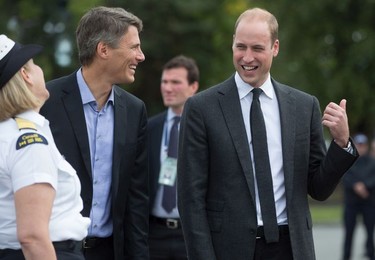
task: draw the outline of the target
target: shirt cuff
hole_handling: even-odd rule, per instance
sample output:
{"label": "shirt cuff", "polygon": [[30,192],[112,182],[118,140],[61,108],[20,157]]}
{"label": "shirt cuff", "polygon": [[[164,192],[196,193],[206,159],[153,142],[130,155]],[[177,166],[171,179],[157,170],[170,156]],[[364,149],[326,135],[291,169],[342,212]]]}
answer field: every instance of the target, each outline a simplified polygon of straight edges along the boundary
{"label": "shirt cuff", "polygon": [[354,149],[350,140],[349,141],[347,147],[342,148],[347,152],[353,155],[354,155]]}

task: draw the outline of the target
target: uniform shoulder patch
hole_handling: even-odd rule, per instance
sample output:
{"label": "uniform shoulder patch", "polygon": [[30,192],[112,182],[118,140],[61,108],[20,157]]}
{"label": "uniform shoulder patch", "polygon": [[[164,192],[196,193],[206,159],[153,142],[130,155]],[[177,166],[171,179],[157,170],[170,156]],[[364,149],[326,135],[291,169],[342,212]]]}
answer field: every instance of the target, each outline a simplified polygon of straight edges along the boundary
{"label": "uniform shoulder patch", "polygon": [[29,145],[36,144],[43,144],[48,145],[48,143],[47,139],[43,136],[37,133],[25,133],[20,136],[19,137],[16,144],[16,150],[22,149],[23,148]]}

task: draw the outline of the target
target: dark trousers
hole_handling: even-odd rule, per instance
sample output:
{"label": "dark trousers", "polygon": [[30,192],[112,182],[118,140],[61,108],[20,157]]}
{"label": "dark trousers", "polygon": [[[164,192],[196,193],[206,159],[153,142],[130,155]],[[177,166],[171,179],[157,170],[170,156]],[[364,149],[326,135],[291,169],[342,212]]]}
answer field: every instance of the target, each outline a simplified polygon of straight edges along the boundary
{"label": "dark trousers", "polygon": [[177,224],[177,226],[171,226],[164,223],[161,219],[157,220],[151,216],[149,226],[149,240],[150,260],[187,260],[187,256],[184,239],[180,223]]}
{"label": "dark trousers", "polygon": [[254,260],[293,260],[293,258],[290,238],[289,233],[287,234],[280,234],[279,241],[279,242],[267,244],[264,238],[257,239],[255,249]]}
{"label": "dark trousers", "polygon": [[[81,243],[76,241],[65,241],[63,242],[59,242],[53,243],[56,252],[57,258],[59,260],[84,260],[84,257],[81,251]],[[3,249],[5,250],[0,250],[0,260],[25,260],[25,258],[21,249],[17,250],[7,249]]]}
{"label": "dark trousers", "polygon": [[353,237],[358,215],[362,215],[364,225],[366,230],[367,236],[365,247],[365,255],[371,259],[375,259],[374,254],[374,240],[375,214],[375,207],[371,203],[363,201],[363,203],[349,204],[345,205],[344,214],[345,235],[344,246],[344,254],[343,259],[347,260],[350,259],[351,254],[352,244]]}
{"label": "dark trousers", "polygon": [[113,240],[112,236],[108,238],[94,238],[90,239],[86,245],[86,247],[84,243],[83,253],[85,258],[85,260],[114,260],[114,249]]}

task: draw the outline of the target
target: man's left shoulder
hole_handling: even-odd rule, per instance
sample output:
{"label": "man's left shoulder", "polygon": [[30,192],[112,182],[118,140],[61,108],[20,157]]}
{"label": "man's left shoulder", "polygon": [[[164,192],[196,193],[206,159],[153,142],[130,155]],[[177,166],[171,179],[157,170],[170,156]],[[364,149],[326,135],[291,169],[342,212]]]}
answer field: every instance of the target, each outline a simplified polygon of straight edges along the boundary
{"label": "man's left shoulder", "polygon": [[314,96],[295,87],[290,86],[276,81],[277,80],[272,79],[272,83],[276,92],[279,96],[283,94],[285,94],[293,97],[298,100],[302,101],[313,100],[314,98]]}
{"label": "man's left shoulder", "polygon": [[144,102],[139,98],[133,94],[116,85],[114,86],[115,102],[116,104],[116,99],[121,100],[129,104],[139,105],[143,106],[144,104]]}

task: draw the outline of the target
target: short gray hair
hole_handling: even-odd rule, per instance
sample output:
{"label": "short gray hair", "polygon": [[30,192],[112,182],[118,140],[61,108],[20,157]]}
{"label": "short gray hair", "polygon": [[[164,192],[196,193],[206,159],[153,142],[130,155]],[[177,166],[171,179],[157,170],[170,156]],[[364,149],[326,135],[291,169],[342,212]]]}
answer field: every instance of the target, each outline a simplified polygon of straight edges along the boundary
{"label": "short gray hair", "polygon": [[143,28],[143,23],[138,17],[127,11],[122,8],[113,8],[100,6],[91,9],[82,17],[76,30],[76,37],[79,56],[79,59],[82,65],[90,65],[94,59],[97,45],[101,41],[113,48],[117,48],[120,41],[123,36],[128,30],[129,26],[135,26],[140,33]]}

